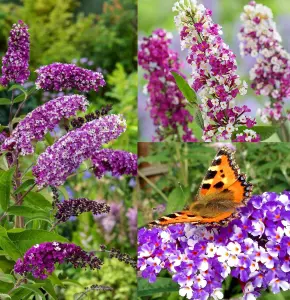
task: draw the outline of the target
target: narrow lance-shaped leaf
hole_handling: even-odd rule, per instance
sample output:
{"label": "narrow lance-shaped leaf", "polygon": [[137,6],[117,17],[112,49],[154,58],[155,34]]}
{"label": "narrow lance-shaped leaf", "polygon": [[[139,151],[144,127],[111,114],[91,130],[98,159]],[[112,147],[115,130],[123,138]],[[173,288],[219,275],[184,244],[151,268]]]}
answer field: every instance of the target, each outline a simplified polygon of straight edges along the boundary
{"label": "narrow lance-shaped leaf", "polygon": [[195,91],[192,89],[184,78],[176,72],[173,71],[171,72],[175,80],[178,87],[182,93],[183,95],[190,103],[197,104],[197,97]]}
{"label": "narrow lance-shaped leaf", "polygon": [[7,98],[0,98],[0,105],[7,105],[11,104],[11,100]]}
{"label": "narrow lance-shaped leaf", "polygon": [[149,283],[148,280],[142,278],[138,278],[138,295],[139,297],[150,296],[157,293],[167,292],[178,291],[179,289],[179,285],[175,282],[173,282],[171,278],[163,278],[159,277],[154,283]]}
{"label": "narrow lance-shaped leaf", "polygon": [[10,196],[11,184],[14,171],[14,168],[9,169],[11,170],[5,171],[0,171],[0,202],[1,208],[5,211],[6,211],[9,205]]}

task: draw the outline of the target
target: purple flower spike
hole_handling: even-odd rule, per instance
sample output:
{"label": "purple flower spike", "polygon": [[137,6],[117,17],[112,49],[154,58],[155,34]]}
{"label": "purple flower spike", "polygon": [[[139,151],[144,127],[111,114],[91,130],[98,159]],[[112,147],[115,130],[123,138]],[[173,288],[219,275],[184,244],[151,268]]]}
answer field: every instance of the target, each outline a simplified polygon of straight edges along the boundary
{"label": "purple flower spike", "polygon": [[66,89],[76,89],[82,92],[88,92],[91,90],[98,91],[99,87],[103,87],[106,83],[101,73],[79,67],[73,64],[54,63],[49,65],[43,66],[36,70],[36,72],[38,75],[36,82],[36,87],[39,89],[59,91]]}
{"label": "purple flower spike", "polygon": [[[253,57],[258,57],[254,66],[250,71],[250,78],[252,82],[251,86],[255,91],[257,95],[269,96],[271,100],[261,112],[261,119],[263,122],[280,121],[283,117],[282,115],[284,103],[284,98],[289,98],[290,94],[290,55],[281,45],[282,39],[277,30],[275,22],[273,20],[273,15],[271,9],[261,4],[252,1],[244,7],[244,11],[241,15],[243,26],[239,34],[241,55],[250,55]],[[290,118],[290,113],[288,112],[288,118]]]}
{"label": "purple flower spike", "polygon": [[2,146],[2,150],[6,150],[11,151],[15,149],[23,155],[32,154],[34,150],[32,143],[35,140],[42,140],[45,134],[49,131],[53,130],[58,123],[64,118],[68,118],[75,115],[78,110],[85,111],[88,105],[88,102],[84,96],[80,95],[73,95],[69,96],[65,96],[54,99],[35,109],[31,112],[21,121],[19,123],[12,133],[12,135],[5,140]]}
{"label": "purple flower spike", "polygon": [[257,299],[263,289],[270,288],[274,294],[290,289],[290,221],[288,217],[290,210],[290,194],[286,190],[283,194],[265,193],[259,196],[254,196],[248,201],[247,206],[240,209],[240,218],[232,220],[227,227],[217,227],[195,226],[190,224],[172,225],[165,228],[141,229],[138,233],[138,267],[143,277],[147,278],[149,282],[154,282],[161,269],[166,269],[173,275],[172,279],[180,285],[180,295],[185,296],[189,299],[222,299],[222,282],[230,275],[239,279],[243,290],[243,299]]}
{"label": "purple flower spike", "polygon": [[65,222],[70,219],[69,218],[73,216],[75,217],[85,212],[91,212],[95,215],[109,213],[110,209],[110,208],[106,203],[89,200],[86,198],[79,198],[77,199],[69,199],[57,204],[56,206],[57,208],[57,212],[55,216],[55,218],[59,220],[61,222]]}
{"label": "purple flower spike", "polygon": [[79,267],[83,268],[87,266],[92,270],[101,268],[102,261],[92,253],[89,253],[83,250],[78,246],[74,244],[63,243],[53,242],[45,242],[47,243],[38,244],[29,249],[24,255],[23,259],[18,259],[14,267],[14,271],[19,274],[24,275],[28,273],[32,273],[33,278],[46,279],[55,269],[55,264],[58,263],[58,264],[71,263],[75,268]]}
{"label": "purple flower spike", "polygon": [[37,184],[40,188],[47,185],[56,186],[62,185],[68,176],[74,172],[84,160],[88,159],[103,145],[116,138],[126,130],[126,122],[121,115],[109,115],[104,117],[87,123],[81,127],[69,132],[57,141],[38,157],[37,164],[33,168],[33,172]]}
{"label": "purple flower spike", "polygon": [[28,31],[28,26],[20,20],[17,24],[13,24],[8,41],[8,49],[5,55],[2,59],[2,75],[0,79],[0,85],[7,86],[9,82],[13,82],[17,83],[22,84],[28,79],[30,74],[29,67],[30,43],[30,37]]}
{"label": "purple flower spike", "polygon": [[170,135],[177,139],[179,133],[178,126],[183,130],[182,137],[180,136],[184,142],[195,142],[197,141],[188,125],[192,122],[193,118],[190,114],[186,107],[187,102],[178,88],[171,73],[173,71],[180,73],[180,64],[177,53],[169,48],[172,38],[169,33],[162,29],[158,29],[153,32],[151,37],[143,39],[138,55],[138,63],[146,72],[144,78],[149,81],[146,90],[149,95],[148,109],[156,127],[156,132],[158,136],[155,139],[160,142]]}
{"label": "purple flower spike", "polygon": [[120,176],[125,174],[128,175],[137,176],[137,155],[129,152],[118,150],[108,149],[104,149],[92,155],[92,160],[96,177],[100,178],[107,172],[112,172],[112,176]]}
{"label": "purple flower spike", "polygon": [[[251,129],[257,122],[244,114],[251,110],[246,106],[239,107],[235,105],[234,100],[238,94],[245,95],[247,91],[247,85],[245,81],[242,82],[237,72],[237,64],[235,55],[221,37],[222,33],[221,26],[214,23],[211,17],[212,12],[194,0],[180,0],[174,4],[173,9],[177,14],[175,17],[175,22],[180,34],[182,49],[188,49],[187,61],[192,67],[192,87],[198,93],[201,100],[200,108],[204,122],[204,130],[202,139],[206,142],[230,140],[240,124]],[[250,134],[243,132],[245,140],[251,142],[258,141],[259,139],[256,133]]]}

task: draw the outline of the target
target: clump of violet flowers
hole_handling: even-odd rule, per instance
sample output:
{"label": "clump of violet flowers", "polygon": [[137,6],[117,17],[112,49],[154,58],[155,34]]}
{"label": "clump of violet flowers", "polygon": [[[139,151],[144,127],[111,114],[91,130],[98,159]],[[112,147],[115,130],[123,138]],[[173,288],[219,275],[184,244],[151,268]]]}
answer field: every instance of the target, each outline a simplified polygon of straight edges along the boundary
{"label": "clump of violet flowers", "polygon": [[8,41],[8,49],[5,55],[2,59],[2,75],[0,78],[0,85],[7,86],[10,82],[22,84],[28,79],[30,74],[29,67],[30,45],[30,38],[27,25],[23,21],[19,20],[18,24],[13,24]]}
{"label": "clump of violet flowers", "polygon": [[45,242],[47,243],[38,244],[32,247],[27,251],[22,259],[18,259],[14,267],[14,271],[19,274],[24,275],[28,273],[32,273],[33,277],[41,279],[46,279],[55,269],[55,264],[57,263],[62,264],[67,263],[71,263],[75,268],[79,267],[83,268],[88,267],[93,270],[96,269],[101,269],[102,261],[91,252],[91,254],[83,250],[78,246],[74,244],[63,243],[53,242]]}
{"label": "clump of violet flowers", "polygon": [[150,283],[154,282],[161,270],[165,269],[172,274],[172,280],[179,284],[179,294],[189,299],[208,299],[212,297],[216,299],[223,299],[222,283],[230,275],[240,280],[243,291],[243,299],[257,299],[263,290],[270,288],[274,294],[290,289],[290,192],[286,191],[280,194],[270,192],[255,196],[250,199],[246,206],[240,209],[240,217],[231,221],[226,227],[214,227],[196,226],[188,224],[172,225],[166,228],[140,229],[138,235],[138,269],[141,273],[142,277],[147,278]]}

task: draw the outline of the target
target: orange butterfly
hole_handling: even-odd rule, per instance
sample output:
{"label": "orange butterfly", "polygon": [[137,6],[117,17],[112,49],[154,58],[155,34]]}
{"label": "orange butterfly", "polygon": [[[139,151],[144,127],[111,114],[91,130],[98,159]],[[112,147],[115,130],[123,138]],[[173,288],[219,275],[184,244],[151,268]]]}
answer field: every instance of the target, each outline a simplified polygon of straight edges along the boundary
{"label": "orange butterfly", "polygon": [[253,184],[246,182],[246,174],[240,174],[240,169],[236,163],[234,157],[234,151],[224,147],[219,150],[207,172],[207,173],[202,182],[197,195],[191,205],[184,210],[164,216],[150,223],[149,226],[165,226],[178,223],[190,223],[198,225],[223,225],[235,217],[236,208],[245,205],[247,200],[251,197]]}

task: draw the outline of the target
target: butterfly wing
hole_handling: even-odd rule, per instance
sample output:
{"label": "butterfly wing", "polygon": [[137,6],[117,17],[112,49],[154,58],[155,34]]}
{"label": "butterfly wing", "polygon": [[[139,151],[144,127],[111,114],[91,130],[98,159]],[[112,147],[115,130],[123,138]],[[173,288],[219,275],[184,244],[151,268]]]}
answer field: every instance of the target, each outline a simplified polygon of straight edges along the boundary
{"label": "butterfly wing", "polygon": [[237,207],[242,205],[246,200],[250,198],[252,189],[252,185],[246,181],[246,175],[240,174],[240,170],[234,159],[234,152],[226,147],[222,147],[218,152],[200,186],[196,201],[191,204],[188,210],[183,211],[164,216],[157,220],[148,224],[152,226],[166,226],[171,224],[184,223],[219,225],[226,222],[235,217],[235,212]]}
{"label": "butterfly wing", "polygon": [[231,150],[225,147],[224,147],[219,150],[207,172],[207,173],[202,182],[198,193],[198,197],[207,196],[205,195],[215,194],[226,189],[230,186],[237,181],[240,170],[235,161],[234,155],[234,151]]}

